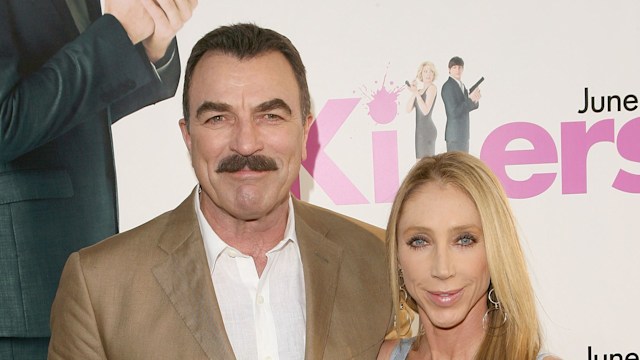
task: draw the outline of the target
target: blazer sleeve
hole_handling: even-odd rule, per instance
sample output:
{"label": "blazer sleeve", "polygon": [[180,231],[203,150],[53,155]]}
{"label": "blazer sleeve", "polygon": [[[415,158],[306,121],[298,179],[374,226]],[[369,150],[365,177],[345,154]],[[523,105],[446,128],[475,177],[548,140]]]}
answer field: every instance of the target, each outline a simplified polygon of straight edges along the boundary
{"label": "blazer sleeve", "polygon": [[[129,95],[114,103],[110,108],[110,115],[112,123],[146,106],[171,97],[175,95],[180,78],[181,73],[179,52],[178,51],[177,40],[174,38],[169,47],[165,56],[169,60],[163,65],[161,70],[152,69],[155,78],[143,86],[139,87]],[[142,58],[147,59],[142,44],[138,44],[137,49],[140,53]],[[161,58],[160,62],[164,61]]]}
{"label": "blazer sleeve", "polygon": [[55,299],[52,306],[51,319],[51,339],[49,345],[48,359],[52,360],[63,359],[107,359],[101,340],[93,308],[81,265],[79,253],[75,252],[71,254],[65,265]]}
{"label": "blazer sleeve", "polygon": [[38,69],[30,74],[21,75],[19,67],[20,61],[19,46],[16,42],[11,23],[15,19],[6,19],[7,14],[0,4],[3,13],[0,29],[0,162],[10,161],[60,136],[84,121],[98,121],[105,117],[96,115],[107,112],[112,122],[150,103],[172,96],[175,92],[179,78],[179,61],[174,43],[173,48],[176,55],[169,65],[169,70],[158,75],[141,48],[133,45],[118,20],[110,15],[103,15],[74,40],[68,43]]}

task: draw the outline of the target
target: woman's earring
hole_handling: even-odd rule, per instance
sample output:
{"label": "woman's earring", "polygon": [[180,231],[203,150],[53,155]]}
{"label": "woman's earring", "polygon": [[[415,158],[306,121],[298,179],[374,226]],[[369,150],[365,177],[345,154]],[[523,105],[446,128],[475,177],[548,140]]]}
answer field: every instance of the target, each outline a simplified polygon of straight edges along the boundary
{"label": "woman's earring", "polygon": [[[493,306],[488,309],[485,313],[482,320],[483,324],[483,329],[487,330],[488,329],[493,330],[498,329],[505,325],[508,319],[507,313],[502,309],[501,304],[497,298],[494,291],[493,286],[488,295],[488,300]],[[500,312],[502,315],[502,324],[495,326],[494,324],[492,327],[493,322],[492,320],[494,316],[499,316]],[[489,325],[486,323],[489,322]]]}
{"label": "woman's earring", "polygon": [[[402,269],[398,269],[399,277],[399,293],[400,297],[399,302],[399,309],[398,313],[401,314],[401,319],[398,319],[398,314],[394,315],[394,328],[397,329],[402,330],[402,333],[399,331],[398,335],[404,336],[410,333],[412,324],[413,318],[410,312],[407,308],[408,294],[405,287]],[[400,321],[400,324],[397,322]]]}

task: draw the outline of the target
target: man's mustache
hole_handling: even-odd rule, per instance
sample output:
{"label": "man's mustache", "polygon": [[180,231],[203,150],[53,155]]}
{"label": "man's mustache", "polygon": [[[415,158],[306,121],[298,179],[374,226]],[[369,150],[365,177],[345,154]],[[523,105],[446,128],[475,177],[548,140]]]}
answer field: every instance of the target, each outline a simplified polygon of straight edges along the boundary
{"label": "man's mustache", "polygon": [[253,171],[271,171],[278,170],[278,167],[274,159],[263,155],[256,155],[244,156],[235,154],[224,158],[220,161],[216,170],[217,173],[230,172],[230,173],[239,171],[245,168],[245,167]]}

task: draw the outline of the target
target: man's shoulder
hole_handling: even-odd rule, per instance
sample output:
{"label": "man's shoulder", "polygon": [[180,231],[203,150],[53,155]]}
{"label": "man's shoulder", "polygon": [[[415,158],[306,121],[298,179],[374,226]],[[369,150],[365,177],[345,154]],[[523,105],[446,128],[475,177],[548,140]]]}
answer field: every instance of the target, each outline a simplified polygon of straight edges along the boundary
{"label": "man's shoulder", "polygon": [[186,232],[193,232],[197,227],[194,210],[190,209],[193,205],[193,201],[188,198],[175,209],[166,212],[130,230],[112,236],[79,251],[81,258],[97,261],[116,261],[120,262],[129,259],[135,262],[136,258],[141,259],[152,258],[155,252],[167,252],[162,250],[162,241],[167,238],[171,238],[178,242],[187,237]]}
{"label": "man's shoulder", "polygon": [[165,228],[171,213],[170,211],[152,219],[145,223],[129,230],[109,237],[95,244],[80,250],[79,252],[82,258],[90,257],[94,258],[98,257],[117,256],[122,253],[142,252],[156,245],[157,239]]}
{"label": "man's shoulder", "polygon": [[444,81],[443,87],[443,91],[445,87],[448,88],[452,86],[456,85],[456,84],[455,80],[451,77],[449,76],[445,82]]}
{"label": "man's shoulder", "polygon": [[348,236],[354,239],[371,239],[380,242],[384,239],[385,231],[379,227],[329,209],[314,205],[304,201],[297,200],[295,203],[296,216],[304,220],[307,225],[316,230],[324,233],[329,237],[335,237]]}

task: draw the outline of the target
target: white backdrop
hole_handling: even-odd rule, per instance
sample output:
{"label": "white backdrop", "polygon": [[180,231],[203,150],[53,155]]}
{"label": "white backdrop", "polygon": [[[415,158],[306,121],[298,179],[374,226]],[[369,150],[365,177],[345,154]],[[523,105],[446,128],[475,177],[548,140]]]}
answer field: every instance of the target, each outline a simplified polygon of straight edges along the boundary
{"label": "white backdrop", "polygon": [[[640,96],[639,45],[640,29],[638,0],[587,1],[547,0],[526,3],[503,0],[438,2],[416,1],[219,1],[201,0],[194,17],[178,35],[183,65],[193,44],[205,33],[220,25],[238,22],[254,22],[287,35],[300,51],[307,68],[315,115],[326,112],[317,122],[324,164],[317,164],[316,171],[322,172],[329,158],[341,172],[330,173],[352,185],[352,190],[329,189],[325,180],[313,178],[306,169],[301,171],[301,198],[384,227],[390,206],[384,192],[397,183],[414,163],[414,113],[404,112],[408,92],[400,87],[415,76],[418,64],[426,59],[435,63],[440,76],[435,80],[439,90],[447,77],[447,61],[456,54],[465,60],[464,82],[469,86],[483,75],[481,107],[471,113],[471,152],[488,160],[504,159],[496,150],[496,129],[504,125],[515,138],[523,122],[550,135],[544,154],[558,153],[556,162],[506,166],[506,177],[522,181],[540,173],[557,173],[548,186],[537,185],[537,195],[510,200],[519,222],[538,300],[548,348],[567,359],[602,359],[605,354],[640,353],[638,336],[640,287],[638,282],[640,246],[634,235],[640,209],[640,119],[640,112],[631,100]],[[115,124],[113,132],[119,185],[121,229],[126,230],[178,205],[196,183],[176,121],[181,117],[182,84],[175,98],[145,109]],[[584,106],[585,87],[600,105],[600,96],[629,96],[628,109],[579,113]],[[596,123],[600,125],[588,135],[608,139],[591,145],[583,167],[585,137],[570,128],[574,121],[588,129]],[[444,151],[444,105],[438,97],[433,114],[438,129],[437,152]],[[630,174],[624,191],[611,187],[620,168]],[[508,145],[508,151],[532,149],[533,143],[517,138]],[[383,120],[379,110],[391,110],[398,109]],[[341,103],[348,112],[341,118],[336,118]],[[327,128],[340,125],[334,134]],[[586,182],[586,191],[575,187]],[[392,142],[380,143],[381,135]],[[525,153],[512,153],[524,160]],[[576,170],[586,167],[584,176]]]}

